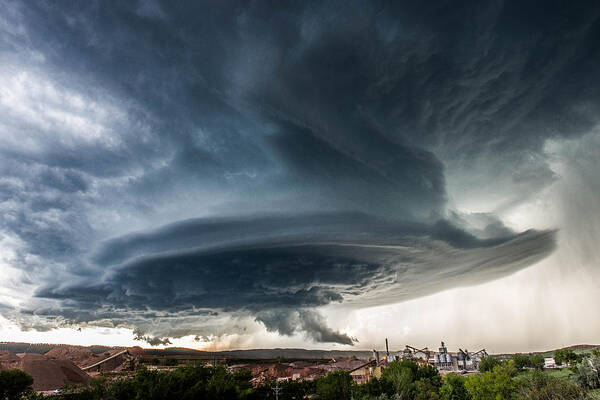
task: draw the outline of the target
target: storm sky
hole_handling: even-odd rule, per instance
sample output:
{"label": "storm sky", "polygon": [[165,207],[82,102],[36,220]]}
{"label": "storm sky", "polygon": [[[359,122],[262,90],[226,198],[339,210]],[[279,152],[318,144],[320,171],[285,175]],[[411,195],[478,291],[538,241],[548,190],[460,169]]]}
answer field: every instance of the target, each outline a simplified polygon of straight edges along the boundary
{"label": "storm sky", "polygon": [[83,341],[81,334],[105,344],[186,345],[202,348],[296,347],[373,348],[387,335],[400,347],[409,342],[425,346],[446,338],[462,346],[525,350],[598,340],[600,321],[590,309],[600,293],[600,216],[600,3],[499,1],[383,2],[85,1],[0,1],[0,263],[0,340]]}

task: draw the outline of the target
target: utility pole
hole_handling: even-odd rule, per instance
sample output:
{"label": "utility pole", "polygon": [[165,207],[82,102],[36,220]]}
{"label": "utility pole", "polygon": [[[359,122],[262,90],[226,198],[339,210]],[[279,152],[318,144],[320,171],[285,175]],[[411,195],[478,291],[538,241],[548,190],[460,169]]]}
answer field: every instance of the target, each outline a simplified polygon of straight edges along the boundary
{"label": "utility pole", "polygon": [[273,388],[271,389],[273,390],[275,394],[276,400],[279,400],[279,395],[281,391],[282,388],[279,387],[279,381],[276,380],[276,386]]}

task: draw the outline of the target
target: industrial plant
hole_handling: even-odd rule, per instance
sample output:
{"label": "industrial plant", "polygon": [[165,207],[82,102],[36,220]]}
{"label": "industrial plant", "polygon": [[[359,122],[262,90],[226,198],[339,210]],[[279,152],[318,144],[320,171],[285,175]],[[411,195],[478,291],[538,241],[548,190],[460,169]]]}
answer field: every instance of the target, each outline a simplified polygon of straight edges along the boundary
{"label": "industrial plant", "polygon": [[209,365],[226,364],[231,371],[248,370],[252,376],[251,383],[255,385],[274,380],[314,380],[324,376],[331,371],[346,370],[357,384],[363,384],[374,378],[381,378],[383,371],[394,361],[409,359],[421,365],[429,364],[437,368],[441,374],[452,372],[471,373],[477,370],[481,358],[488,355],[485,349],[474,352],[459,348],[457,352],[450,352],[443,341],[437,351],[406,345],[402,351],[389,351],[389,341],[385,338],[385,353],[381,355],[379,350],[347,352],[323,351],[312,354],[308,351],[289,350],[286,358],[286,350],[282,354],[274,355],[271,350],[264,354],[255,351],[241,352],[207,353],[186,349],[157,350],[136,348],[88,348],[64,345],[32,345],[6,342],[0,345],[0,369],[20,369],[31,375],[34,379],[33,389],[37,391],[50,391],[69,385],[85,383],[89,378],[102,374],[132,375],[136,369],[143,367],[151,370],[170,371],[181,366],[199,362]]}
{"label": "industrial plant", "polygon": [[[489,355],[485,348],[475,352],[470,352],[466,349],[459,348],[457,352],[449,352],[443,340],[437,351],[429,350],[429,347],[419,348],[408,345],[400,352],[390,354],[388,340],[386,337],[386,353],[385,357],[380,357],[379,351],[373,349],[373,360],[365,364],[362,370],[371,372],[370,377],[379,377],[382,371],[390,362],[408,359],[422,365],[429,364],[436,367],[441,373],[456,372],[467,373],[473,371],[477,371],[481,359]],[[356,373],[353,374],[357,383],[363,383],[370,378],[362,375],[355,377]]]}
{"label": "industrial plant", "polygon": [[[457,352],[449,352],[443,340],[437,352],[429,349],[428,347],[422,348],[406,345],[404,350],[395,354],[390,354],[387,338],[386,341],[386,352],[385,363],[393,361],[405,359],[409,359],[422,364],[430,364],[443,371],[472,371],[477,370],[482,357],[489,356],[485,348],[475,352],[470,352],[466,349],[459,348]],[[379,361],[379,353],[373,349],[375,359]]]}

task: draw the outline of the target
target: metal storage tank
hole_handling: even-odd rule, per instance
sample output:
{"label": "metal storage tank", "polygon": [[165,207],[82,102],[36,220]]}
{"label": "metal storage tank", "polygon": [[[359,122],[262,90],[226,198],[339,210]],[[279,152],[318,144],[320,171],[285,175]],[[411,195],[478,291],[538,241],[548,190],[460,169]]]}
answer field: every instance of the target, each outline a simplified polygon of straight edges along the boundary
{"label": "metal storage tank", "polygon": [[440,356],[437,354],[435,354],[434,357],[434,364],[439,365],[440,363]]}
{"label": "metal storage tank", "polygon": [[452,359],[450,354],[448,353],[445,354],[446,362],[450,364],[452,363]]}

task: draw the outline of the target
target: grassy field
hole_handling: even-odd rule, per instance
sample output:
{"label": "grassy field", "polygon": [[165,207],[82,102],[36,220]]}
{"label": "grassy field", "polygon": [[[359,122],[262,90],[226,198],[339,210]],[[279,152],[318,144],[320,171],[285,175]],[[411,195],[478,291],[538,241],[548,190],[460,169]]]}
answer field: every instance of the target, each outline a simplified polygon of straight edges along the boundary
{"label": "grassy field", "polygon": [[[544,373],[561,379],[569,379],[571,373],[568,368],[564,368],[560,369],[548,369],[544,370]],[[533,370],[525,370],[517,375],[515,378],[517,380],[523,380],[529,378],[533,374]],[[588,394],[587,400],[600,400],[600,389],[594,389],[596,390],[591,390]]]}
{"label": "grassy field", "polygon": [[[564,368],[560,369],[548,369],[544,370],[544,373],[549,375],[552,376],[563,379],[568,379],[571,373],[568,368]],[[521,372],[517,375],[515,379],[520,380],[526,379],[530,377],[533,373],[533,370],[524,370],[526,371]]]}

